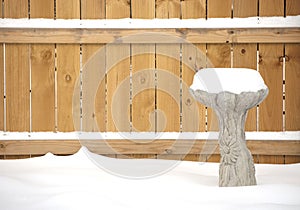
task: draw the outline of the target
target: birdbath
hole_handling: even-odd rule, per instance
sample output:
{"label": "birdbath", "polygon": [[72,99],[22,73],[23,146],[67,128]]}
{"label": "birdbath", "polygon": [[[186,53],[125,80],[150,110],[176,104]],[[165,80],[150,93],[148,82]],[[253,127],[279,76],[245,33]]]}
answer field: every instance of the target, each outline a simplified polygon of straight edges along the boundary
{"label": "birdbath", "polygon": [[243,186],[256,185],[255,170],[252,156],[246,145],[245,136],[245,122],[248,110],[262,102],[268,94],[268,89],[261,76],[257,71],[251,69],[237,68],[207,68],[197,72],[194,77],[193,83],[189,90],[196,100],[207,106],[212,108],[218,117],[219,127],[219,142],[221,158],[219,169],[219,187],[236,186]]}

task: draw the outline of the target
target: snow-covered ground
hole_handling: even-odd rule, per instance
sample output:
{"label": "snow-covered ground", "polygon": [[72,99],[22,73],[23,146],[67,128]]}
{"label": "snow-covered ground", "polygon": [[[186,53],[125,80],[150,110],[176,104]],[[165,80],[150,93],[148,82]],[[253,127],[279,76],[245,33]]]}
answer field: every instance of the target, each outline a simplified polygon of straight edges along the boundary
{"label": "snow-covered ground", "polygon": [[[228,209],[300,209],[300,164],[284,165],[256,165],[256,174],[258,185],[256,186],[229,188],[218,188],[218,163],[182,162],[171,170],[161,175],[146,179],[128,179],[110,174],[96,166],[89,158],[94,155],[87,152],[83,147],[79,152],[72,156],[60,157],[49,154],[41,157],[19,160],[0,160],[0,209],[25,209],[31,210],[36,209],[40,210],[45,209],[57,210],[76,209],[155,209]],[[102,160],[118,163],[124,166],[144,163],[145,167],[163,164],[170,160],[124,160],[114,159],[98,156]]]}

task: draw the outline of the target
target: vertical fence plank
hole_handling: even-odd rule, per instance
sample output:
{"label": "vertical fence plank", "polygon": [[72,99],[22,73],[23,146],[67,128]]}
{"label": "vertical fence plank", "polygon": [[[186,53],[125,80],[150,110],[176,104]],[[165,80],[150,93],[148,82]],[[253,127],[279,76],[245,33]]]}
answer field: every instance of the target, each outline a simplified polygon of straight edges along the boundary
{"label": "vertical fence plank", "polygon": [[[6,127],[7,131],[29,131],[30,127],[30,79],[29,56],[29,44],[5,44],[5,53],[6,85]],[[5,0],[4,3],[4,12],[5,18],[28,18],[28,0]]]}
{"label": "vertical fence plank", "polygon": [[282,131],[283,117],[282,108],[283,104],[282,99],[282,64],[279,60],[280,57],[283,56],[283,44],[260,44],[259,47],[260,58],[259,69],[260,73],[264,79],[265,82],[269,89],[269,93],[267,98],[259,105],[259,130],[264,131]]}
{"label": "vertical fence plank", "polygon": [[[31,80],[32,94],[31,98],[32,102],[32,131],[55,131],[55,64],[55,46],[52,44],[31,44]],[[31,18],[54,18],[54,5],[53,0],[47,0],[43,1],[37,0],[31,0],[30,5],[30,12]]]}
{"label": "vertical fence plank", "polygon": [[[236,44],[234,45],[233,46],[233,67],[240,68],[245,68],[256,69],[257,67],[257,45],[255,44]],[[248,113],[245,128],[246,131],[256,131],[257,129],[257,120],[256,107],[254,107],[248,111]]]}
{"label": "vertical fence plank", "polygon": [[[4,95],[4,59],[3,44],[0,44],[0,131],[3,131],[4,129]],[[3,5],[1,1],[0,4],[0,18],[3,18]]]}
{"label": "vertical fence plank", "polygon": [[[63,132],[74,131],[73,116],[73,107],[72,100],[75,84],[80,72],[80,45],[76,44],[72,44],[68,45],[64,44],[58,44],[57,47],[57,105],[58,103],[57,111],[58,123],[57,121],[58,130]],[[80,18],[80,1],[66,0],[56,0],[56,10],[57,18],[69,19],[70,18]]]}
{"label": "vertical fence plank", "polygon": [[[232,67],[231,66],[231,45],[229,44],[207,44],[207,59],[211,62],[208,62],[212,65],[207,67],[226,68]],[[208,1],[207,2],[207,17],[210,18],[227,18],[231,17],[232,9],[232,1],[230,0],[210,0]],[[215,131],[219,130],[217,119],[216,115],[215,114],[210,107],[207,110],[207,130],[211,131]]]}
{"label": "vertical fence plank", "polygon": [[284,14],[284,0],[260,0],[259,3],[259,16],[263,17],[264,16],[283,16]]}
{"label": "vertical fence plank", "polygon": [[[85,131],[99,131],[103,132],[106,131],[106,91],[105,86],[106,88],[105,77],[104,80],[100,82],[96,95],[95,104],[95,110],[91,109],[85,109],[85,104],[90,102],[86,101],[84,95],[82,100],[83,129]],[[81,19],[105,19],[105,0],[81,0]],[[105,45],[99,44],[82,44],[82,65],[84,66],[95,53],[100,50],[104,50]],[[83,94],[85,94],[87,90],[86,89],[90,84],[82,83],[83,89]],[[101,65],[105,65],[105,57],[100,58],[102,61]],[[97,127],[94,127],[94,123],[90,123],[95,120],[96,117]],[[98,68],[96,65],[92,68]]]}
{"label": "vertical fence plank", "polygon": [[[233,47],[233,67],[242,68],[247,68],[256,69],[257,67],[257,44],[234,44]],[[251,0],[253,1],[245,0],[240,0],[238,1],[234,1],[233,8],[233,16],[236,17],[240,18],[257,16],[257,10],[258,4],[257,0]],[[248,131],[256,131],[257,129],[257,114],[256,107],[254,107],[248,111],[247,120],[246,119],[245,130]]]}
{"label": "vertical fence plank", "polygon": [[231,17],[232,13],[232,0],[208,0],[207,3],[207,14],[208,18],[226,18]]}
{"label": "vertical fence plank", "polygon": [[205,18],[206,16],[206,0],[186,0],[181,2],[181,9],[182,19],[188,19],[193,18],[191,19],[200,18]]}
{"label": "vertical fence plank", "polygon": [[300,1],[298,0],[286,0],[286,14],[287,16],[300,15]]}
{"label": "vertical fence plank", "polygon": [[[269,88],[269,95],[259,107],[259,130],[264,131],[282,131],[283,127],[283,113],[282,84],[282,80],[283,68],[282,63],[279,58],[283,56],[283,44],[259,44],[259,53],[260,55],[259,70],[261,74],[264,79],[266,84]],[[259,16],[284,16],[284,0],[266,0],[264,1],[259,1]]]}
{"label": "vertical fence plank", "polygon": [[246,0],[237,0],[233,1],[233,17],[241,17],[239,18],[250,17],[257,16],[258,10],[258,0],[250,0],[252,1]]}
{"label": "vertical fence plank", "polygon": [[[300,44],[285,44],[286,64],[285,66],[286,68],[285,95],[285,130],[300,130],[300,113],[299,109],[300,103],[300,96],[298,92],[300,89],[299,83],[300,71],[299,72],[300,66]],[[300,0],[286,0],[286,16],[296,15],[300,15]],[[286,162],[289,162],[288,158],[286,156]]]}
{"label": "vertical fence plank", "polygon": [[[157,131],[180,131],[180,44],[156,44],[156,57],[157,79],[157,100],[156,104],[157,110]],[[180,1],[174,0],[172,1],[157,1],[156,6],[156,18],[180,18],[181,13],[180,8]]]}
{"label": "vertical fence plank", "polygon": [[285,129],[288,131],[295,131],[300,130],[300,93],[299,95],[300,87],[300,44],[285,44],[286,64],[286,69],[285,92]]}
{"label": "vertical fence plank", "polygon": [[167,18],[165,19],[172,18],[180,18],[181,9],[180,0],[156,0],[156,17],[159,18]]}
{"label": "vertical fence plank", "polygon": [[106,1],[106,18],[109,19],[130,18],[130,1],[126,0],[108,0],[110,1]]}
{"label": "vertical fence plank", "polygon": [[[132,74],[133,78],[132,83],[132,131],[150,131],[154,132],[156,125],[154,111],[155,113],[155,48],[155,44],[131,44],[132,60]],[[155,0],[132,0],[131,3],[132,18],[137,18],[150,19],[155,18]]]}
{"label": "vertical fence plank", "polygon": [[[182,44],[182,94],[182,131],[189,132],[205,131],[205,121],[206,123],[205,115],[206,113],[205,106],[196,101],[190,94],[188,90],[193,81],[194,74],[196,69],[206,68],[206,44]],[[182,19],[194,18],[206,18],[206,12],[205,10],[206,6],[206,0],[190,0],[188,1],[183,1],[181,6],[182,14]]]}
{"label": "vertical fence plank", "polygon": [[[130,73],[130,58],[127,56],[130,56],[130,44],[110,44],[106,46],[106,63],[108,68],[107,71],[107,131],[121,131],[126,132],[130,131],[130,79],[129,81]],[[112,0],[110,1],[106,1],[106,18],[110,19],[121,18],[130,18],[130,6],[128,0]],[[115,96],[120,96],[113,101]],[[121,83],[123,85],[121,89],[120,87]],[[121,82],[126,79],[125,83]],[[115,117],[114,119],[113,113]]]}

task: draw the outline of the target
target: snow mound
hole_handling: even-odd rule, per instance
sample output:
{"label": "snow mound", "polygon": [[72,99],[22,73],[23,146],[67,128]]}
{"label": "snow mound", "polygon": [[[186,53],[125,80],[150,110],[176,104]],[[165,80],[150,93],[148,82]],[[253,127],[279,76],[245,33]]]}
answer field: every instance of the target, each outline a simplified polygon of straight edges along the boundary
{"label": "snow mound", "polygon": [[256,92],[262,89],[268,89],[264,82],[260,74],[256,71],[252,69],[242,68],[207,68],[197,72],[194,76],[193,84],[189,87],[194,91],[199,90],[205,91],[211,93],[219,93],[225,91],[237,94],[244,92]]}

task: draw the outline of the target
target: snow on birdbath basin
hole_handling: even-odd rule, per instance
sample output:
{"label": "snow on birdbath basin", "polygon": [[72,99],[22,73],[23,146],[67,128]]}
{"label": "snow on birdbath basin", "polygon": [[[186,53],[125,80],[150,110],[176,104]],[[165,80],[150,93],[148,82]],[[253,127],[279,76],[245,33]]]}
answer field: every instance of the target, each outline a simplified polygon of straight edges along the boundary
{"label": "snow on birdbath basin", "polygon": [[242,68],[208,68],[199,71],[195,74],[193,82],[190,88],[191,94],[201,103],[213,109],[218,117],[220,131],[219,132],[219,142],[221,158],[219,172],[219,186],[241,186],[256,185],[255,170],[252,156],[246,145],[244,126],[248,110],[262,102],[268,94],[268,89],[259,73],[255,70]]}

